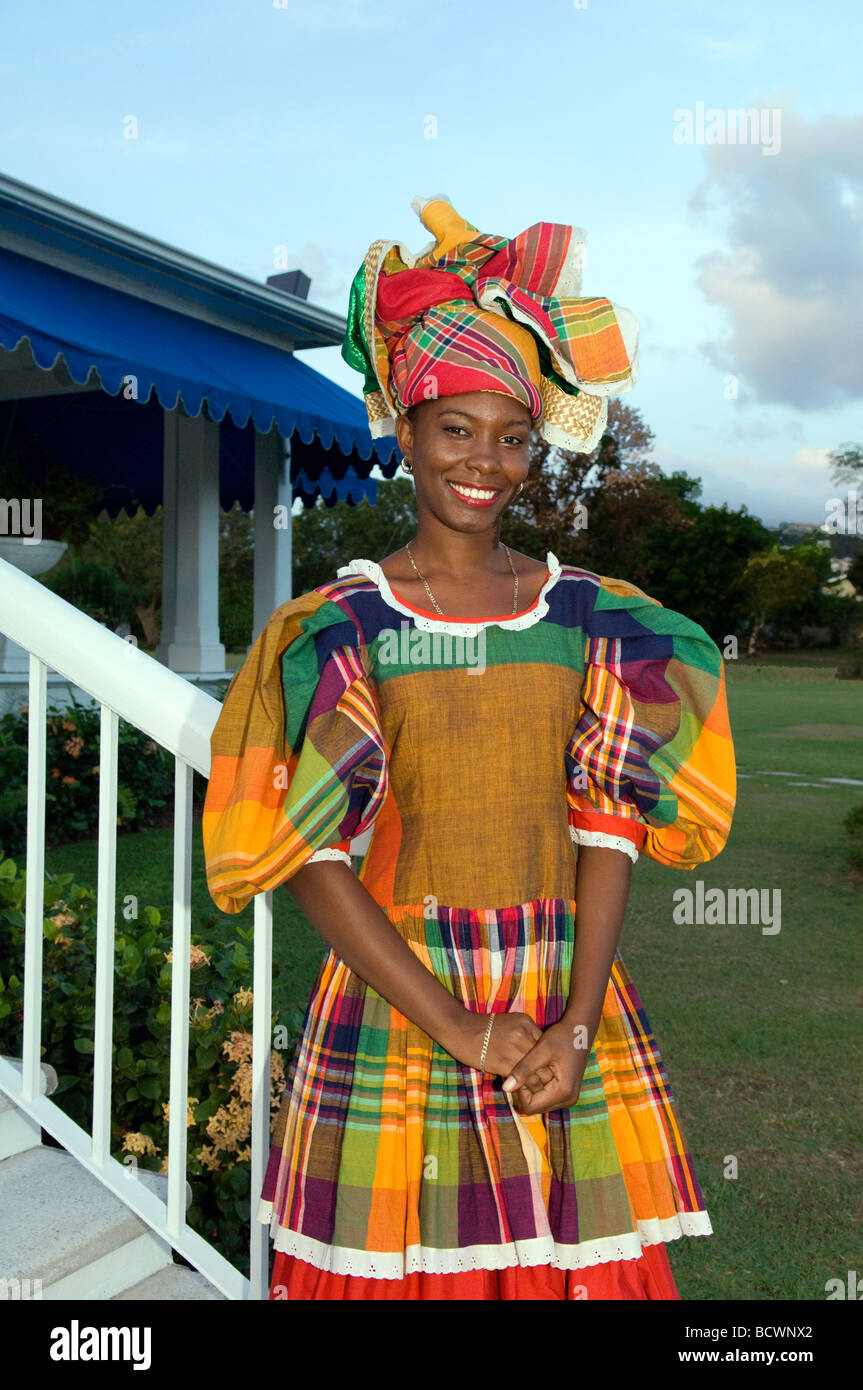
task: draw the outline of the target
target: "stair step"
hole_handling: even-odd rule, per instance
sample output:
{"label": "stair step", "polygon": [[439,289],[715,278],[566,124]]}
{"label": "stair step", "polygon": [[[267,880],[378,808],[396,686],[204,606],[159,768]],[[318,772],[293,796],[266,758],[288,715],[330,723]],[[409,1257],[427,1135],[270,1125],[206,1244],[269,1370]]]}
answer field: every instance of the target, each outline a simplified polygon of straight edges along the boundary
{"label": "stair step", "polygon": [[[4,1092],[0,1091],[0,1160],[22,1152],[42,1142],[41,1127],[9,1099]],[[41,1095],[52,1095],[57,1085],[57,1073],[49,1064],[41,1063]],[[21,1073],[22,1063],[20,1058],[4,1057],[5,1061]]]}
{"label": "stair step", "polygon": [[[0,1228],[0,1288],[23,1298],[101,1300],[210,1300],[226,1298],[202,1274],[174,1261],[172,1248],[65,1149],[41,1143],[42,1128],[0,1091],[0,1210],[5,1216]],[[167,1199],[167,1176],[142,1169],[130,1170],[129,1181],[140,1181],[163,1200]],[[57,1073],[48,1063],[41,1064],[41,1094],[51,1095],[57,1087]],[[185,1206],[191,1205],[192,1189],[186,1181]],[[21,1059],[4,1058],[21,1073]],[[15,1215],[15,1229],[11,1231],[9,1217]]]}
{"label": "stair step", "polygon": [[[0,1161],[0,1209],[6,1216],[0,1227],[0,1268],[7,1279],[41,1281],[41,1298],[111,1299],[173,1262],[173,1249],[71,1155],[63,1149],[40,1145]],[[167,1177],[138,1169],[136,1178],[164,1198]],[[187,1205],[192,1194],[187,1183]]]}
{"label": "stair step", "polygon": [[114,1296],[114,1301],[153,1300],[224,1300],[225,1296],[197,1271],[175,1262],[128,1289]]}

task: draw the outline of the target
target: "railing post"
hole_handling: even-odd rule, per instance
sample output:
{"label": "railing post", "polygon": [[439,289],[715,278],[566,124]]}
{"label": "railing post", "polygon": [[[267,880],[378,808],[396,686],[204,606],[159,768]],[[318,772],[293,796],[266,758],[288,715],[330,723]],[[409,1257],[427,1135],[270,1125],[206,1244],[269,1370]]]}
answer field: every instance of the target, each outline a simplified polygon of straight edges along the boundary
{"label": "railing post", "polygon": [[254,898],[253,1019],[253,1066],[250,1198],[250,1300],[261,1300],[267,1298],[268,1286],[269,1235],[266,1225],[256,1219],[256,1193],[261,1194],[270,1147],[270,1067],[272,1004],[272,889]]}
{"label": "railing post", "polygon": [[30,1102],[41,1096],[41,1038],[44,913],[46,756],[46,707],[47,665],[31,652],[29,661],[28,726],[28,770],[26,844],[25,954],[23,1000],[22,1097]]}
{"label": "railing post", "polygon": [[189,1042],[191,903],[191,852],[193,769],[178,757],[175,761],[173,889],[170,1080],[169,1084],[168,1183],[167,1222],[169,1232],[179,1235],[185,1223],[187,1151],[188,1060]]}
{"label": "railing post", "polygon": [[100,713],[96,972],[95,1003],[92,1154],[95,1162],[104,1164],[110,1155],[113,1042],[113,994],[115,959],[115,935],[118,754],[118,715],[103,703]]}

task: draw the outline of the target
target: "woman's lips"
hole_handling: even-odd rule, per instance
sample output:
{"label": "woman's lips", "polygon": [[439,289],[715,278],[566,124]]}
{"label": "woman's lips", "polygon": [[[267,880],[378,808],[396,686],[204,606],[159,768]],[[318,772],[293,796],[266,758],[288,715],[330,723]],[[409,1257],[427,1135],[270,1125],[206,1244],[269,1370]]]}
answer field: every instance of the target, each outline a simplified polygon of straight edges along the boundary
{"label": "woman's lips", "polygon": [[500,494],[500,489],[483,488],[475,485],[467,485],[457,484],[447,480],[452,491],[467,505],[477,507],[488,507],[494,505]]}

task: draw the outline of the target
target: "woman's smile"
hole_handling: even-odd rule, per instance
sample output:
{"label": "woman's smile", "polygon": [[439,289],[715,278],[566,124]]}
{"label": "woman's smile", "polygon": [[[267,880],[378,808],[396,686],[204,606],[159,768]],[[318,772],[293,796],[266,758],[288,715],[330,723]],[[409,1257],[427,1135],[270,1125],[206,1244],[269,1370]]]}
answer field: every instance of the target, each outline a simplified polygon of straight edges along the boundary
{"label": "woman's smile", "polygon": [[486,507],[493,505],[501,493],[500,489],[457,483],[451,480],[446,480],[452,491],[469,506]]}

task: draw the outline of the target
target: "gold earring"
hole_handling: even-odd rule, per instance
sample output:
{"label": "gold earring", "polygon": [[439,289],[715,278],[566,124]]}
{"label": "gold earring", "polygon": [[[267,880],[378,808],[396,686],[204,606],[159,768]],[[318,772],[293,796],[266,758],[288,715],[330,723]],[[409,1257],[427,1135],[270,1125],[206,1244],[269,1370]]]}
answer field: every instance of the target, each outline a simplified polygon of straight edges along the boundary
{"label": "gold earring", "polygon": [[521,492],[524,486],[524,480],[519,485],[514,496],[518,496]]}
{"label": "gold earring", "polygon": [[411,464],[411,460],[403,458],[401,466],[404,471],[409,474],[412,474],[413,470]]}

